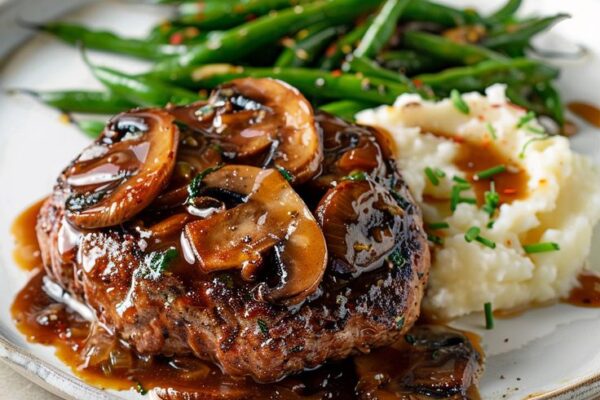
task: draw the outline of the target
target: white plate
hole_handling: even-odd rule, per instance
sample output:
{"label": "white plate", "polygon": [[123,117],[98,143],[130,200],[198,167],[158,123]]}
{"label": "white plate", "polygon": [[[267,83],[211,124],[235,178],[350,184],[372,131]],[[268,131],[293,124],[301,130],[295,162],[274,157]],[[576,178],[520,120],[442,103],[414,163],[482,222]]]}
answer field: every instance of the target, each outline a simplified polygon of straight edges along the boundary
{"label": "white plate", "polygon": [[[15,294],[29,277],[14,265],[9,227],[15,216],[29,204],[43,197],[50,191],[56,177],[65,164],[81,150],[88,140],[75,129],[58,121],[58,113],[26,97],[7,97],[3,92],[0,96],[0,261],[3,273],[0,282],[0,357],[31,378],[62,397],[79,399],[142,398],[134,392],[109,392],[97,390],[78,381],[63,364],[54,357],[52,348],[27,343],[14,327],[9,314],[9,308]],[[600,309],[583,309],[560,304],[555,306],[533,310],[517,318],[498,321],[494,331],[482,331],[482,315],[474,315],[461,320],[457,325],[482,335],[487,357],[486,371],[479,388],[484,399],[559,398],[596,398],[600,390]],[[13,23],[18,15],[31,21],[54,17],[89,1],[83,0],[20,0],[0,8],[0,55],[6,63],[0,73],[0,88],[24,87],[44,90],[66,88],[99,87],[85,67],[77,51],[50,38],[39,35],[24,43],[26,33]],[[541,47],[563,48],[580,42],[593,51],[585,62],[560,64],[563,72],[559,85],[566,101],[583,100],[600,105],[600,0],[581,0],[566,2],[559,0],[530,0],[525,2],[523,14],[569,12],[574,16],[538,41]],[[93,26],[110,28],[131,35],[142,35],[149,26],[165,17],[166,10],[144,5],[104,1],[87,6],[68,17]],[[572,140],[573,148],[589,155],[600,163],[600,131],[588,127]],[[93,53],[94,61],[111,63],[122,69],[139,69],[144,64]],[[591,264],[600,270],[600,232],[597,228]],[[486,11],[494,9],[501,1],[472,2]],[[22,42],[17,50],[8,57],[8,48]],[[452,5],[467,6],[470,2],[454,0]]]}

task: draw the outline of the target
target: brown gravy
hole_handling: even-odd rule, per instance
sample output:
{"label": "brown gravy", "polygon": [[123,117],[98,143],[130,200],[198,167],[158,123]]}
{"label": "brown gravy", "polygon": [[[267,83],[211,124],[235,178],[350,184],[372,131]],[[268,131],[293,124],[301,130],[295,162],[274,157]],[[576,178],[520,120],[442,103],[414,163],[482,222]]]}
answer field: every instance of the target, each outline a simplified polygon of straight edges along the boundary
{"label": "brown gravy", "polygon": [[568,104],[569,110],[586,121],[590,124],[596,127],[600,128],[600,109],[596,106],[587,103],[581,102],[572,102]]}
{"label": "brown gravy", "polygon": [[583,307],[600,307],[600,278],[599,276],[587,273],[583,273],[578,278],[580,286],[572,289],[569,295],[565,300],[567,303]]}
{"label": "brown gravy", "polygon": [[[328,364],[318,369],[287,378],[280,382],[268,385],[258,384],[249,379],[237,379],[226,376],[212,364],[193,357],[182,357],[140,356],[100,328],[97,324],[89,322],[66,306],[63,302],[58,302],[49,296],[44,288],[45,273],[41,265],[38,246],[34,231],[36,216],[41,205],[41,201],[28,209],[16,219],[12,231],[17,242],[16,261],[23,268],[37,272],[16,297],[11,308],[13,318],[18,328],[30,342],[53,346],[56,350],[57,357],[70,366],[75,374],[89,384],[102,388],[121,390],[136,389],[142,393],[152,389],[156,398],[173,400],[218,398],[227,399],[345,399],[356,398],[358,389],[373,382],[364,380],[392,371],[391,381],[387,384],[379,384],[369,398],[417,399],[430,397],[407,392],[404,376],[412,376],[415,364],[419,366],[418,373],[428,372],[455,371],[460,367],[473,368],[477,354],[483,355],[478,336],[435,325],[430,329],[442,329],[442,335],[461,336],[467,340],[475,351],[468,352],[463,348],[454,356],[446,356],[442,365],[436,352],[425,349],[412,351],[403,339],[388,348],[379,349],[371,354]],[[360,357],[367,357],[374,367],[368,369],[362,377],[357,375],[357,367]],[[453,399],[480,399],[476,387],[471,385],[464,395],[453,395]],[[408,379],[409,383],[420,384],[424,377],[419,375],[419,382]],[[430,380],[440,379],[431,374]],[[390,352],[399,356],[390,358]],[[29,252],[35,256],[28,257]]]}
{"label": "brown gravy", "polygon": [[[499,195],[501,204],[508,203],[526,196],[528,176],[525,170],[517,166],[510,160],[489,143],[474,143],[465,141],[460,143],[460,151],[454,162],[466,175],[469,181],[472,185],[479,205],[484,204],[484,196],[485,192],[490,190],[490,182],[493,180],[495,184],[495,188]],[[498,174],[494,175],[492,179],[476,179],[475,174],[498,166],[502,165],[506,167],[506,171]]]}

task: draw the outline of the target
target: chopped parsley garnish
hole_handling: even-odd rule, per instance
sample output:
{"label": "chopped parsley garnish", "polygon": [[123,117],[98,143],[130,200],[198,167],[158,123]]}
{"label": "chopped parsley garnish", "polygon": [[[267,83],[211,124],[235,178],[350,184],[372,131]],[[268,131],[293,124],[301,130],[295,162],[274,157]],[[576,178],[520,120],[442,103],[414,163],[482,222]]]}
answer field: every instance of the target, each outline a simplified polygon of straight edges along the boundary
{"label": "chopped parsley garnish", "polygon": [[148,255],[144,260],[144,264],[140,270],[143,271],[142,274],[144,278],[153,279],[157,279],[166,271],[167,271],[171,264],[178,256],[178,251],[174,248],[170,248],[166,250],[161,252],[153,252]]}
{"label": "chopped parsley garnish", "polygon": [[517,128],[521,128],[536,118],[536,114],[532,111],[530,111],[520,118],[517,124]]}
{"label": "chopped parsley garnish", "polygon": [[485,326],[487,330],[490,330],[494,328],[494,317],[493,313],[492,304],[488,302],[484,304],[485,322]]}
{"label": "chopped parsley garnish", "polygon": [[265,321],[261,319],[257,319],[257,324],[260,330],[264,335],[268,335],[269,333],[269,329]]}
{"label": "chopped parsley garnish", "polygon": [[396,250],[392,251],[388,257],[388,259],[393,265],[395,267],[399,269],[403,267],[405,264],[406,260],[402,254],[401,253],[399,249],[394,249]]}
{"label": "chopped parsley garnish", "polygon": [[405,321],[405,320],[404,316],[399,316],[398,318],[397,316],[395,320],[396,324],[396,328],[400,330],[401,329],[403,328]]}
{"label": "chopped parsley garnish", "polygon": [[199,195],[203,179],[208,175],[222,168],[224,164],[220,164],[215,166],[207,168],[195,176],[187,188],[189,197],[193,198]]}
{"label": "chopped parsley garnish", "polygon": [[426,167],[424,170],[425,173],[430,182],[435,186],[438,186],[440,182],[439,183],[439,178],[444,176],[440,176],[439,173],[436,173],[436,170],[441,172],[443,175],[443,171],[442,171],[438,169],[435,170],[430,167]]}
{"label": "chopped parsley garnish", "polygon": [[443,245],[444,241],[442,237],[434,235],[428,234],[427,237],[429,241],[437,245]]}
{"label": "chopped parsley garnish", "polygon": [[552,242],[541,242],[543,243],[539,243],[527,245],[523,245],[523,248],[525,252],[529,254],[556,251],[560,250],[560,247],[558,243]]}
{"label": "chopped parsley garnish", "polygon": [[286,169],[278,166],[276,167],[279,172],[286,180],[286,181],[291,182],[295,179],[294,178],[291,172]]}
{"label": "chopped parsley garnish", "polygon": [[495,184],[492,180],[490,187],[490,190],[484,193],[484,201],[483,210],[491,217],[499,206],[500,200],[499,194],[495,191]]}
{"label": "chopped parsley garnish", "polygon": [[345,177],[346,180],[355,181],[363,181],[367,179],[367,175],[364,171],[358,170],[354,170],[356,171],[353,171]]}
{"label": "chopped parsley garnish", "polygon": [[454,107],[462,113],[467,115],[470,113],[470,109],[468,105],[464,100],[461,95],[459,91],[455,89],[453,89],[450,94],[450,97]]}
{"label": "chopped parsley garnish", "polygon": [[489,122],[487,122],[486,125],[486,127],[492,138],[495,140],[497,139],[497,132],[493,125]]}
{"label": "chopped parsley garnish", "polygon": [[493,167],[483,171],[479,172],[475,175],[477,179],[488,179],[498,174],[502,173],[506,171],[506,167],[503,165],[500,165]]}
{"label": "chopped parsley garnish", "polygon": [[494,249],[496,246],[495,242],[492,241],[484,237],[480,236],[480,228],[476,227],[471,227],[465,234],[465,240],[468,242],[476,241],[487,247]]}
{"label": "chopped parsley garnish", "polygon": [[431,223],[427,224],[427,227],[432,230],[448,229],[449,228],[449,224],[446,222],[437,222],[435,223]]}
{"label": "chopped parsley garnish", "polygon": [[135,389],[138,393],[142,395],[146,395],[148,392],[143,386],[141,382],[137,382],[135,388]]}

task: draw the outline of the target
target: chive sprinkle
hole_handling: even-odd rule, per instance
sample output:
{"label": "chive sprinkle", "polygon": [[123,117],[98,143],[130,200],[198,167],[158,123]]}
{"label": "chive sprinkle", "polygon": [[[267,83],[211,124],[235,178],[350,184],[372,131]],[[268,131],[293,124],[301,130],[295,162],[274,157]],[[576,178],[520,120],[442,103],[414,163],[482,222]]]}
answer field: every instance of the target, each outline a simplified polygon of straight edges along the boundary
{"label": "chive sprinkle", "polygon": [[487,225],[487,229],[493,229],[495,222],[495,220],[491,220],[487,223],[486,227]]}
{"label": "chive sprinkle", "polygon": [[483,210],[491,217],[499,206],[500,200],[499,194],[495,191],[495,184],[493,180],[490,185],[490,190],[484,193],[484,201]]}
{"label": "chive sprinkle", "polygon": [[536,134],[546,135],[546,131],[542,128],[535,127],[530,125],[528,125],[525,129],[530,132]]}
{"label": "chive sprinkle", "polygon": [[365,172],[364,171],[356,170],[354,171],[353,171],[344,178],[351,181],[363,181],[367,179],[367,176]]}
{"label": "chive sprinkle", "polygon": [[135,388],[138,393],[142,395],[146,395],[148,393],[146,389],[144,387],[142,383],[138,381],[136,384],[136,388]]}
{"label": "chive sprinkle", "polygon": [[424,171],[426,175],[429,180],[434,186],[438,186],[439,184],[439,178],[431,167],[426,167]]}
{"label": "chive sprinkle", "polygon": [[476,241],[489,248],[494,249],[496,248],[496,243],[491,240],[484,237],[478,235],[475,239]]}
{"label": "chive sprinkle", "polygon": [[480,233],[480,228],[476,227],[470,227],[465,234],[465,240],[470,243],[471,242],[477,238]]}
{"label": "chive sprinkle", "polygon": [[260,330],[264,335],[268,335],[269,331],[268,327],[266,323],[266,322],[261,319],[257,319],[257,324]]}
{"label": "chive sprinkle", "polygon": [[442,237],[434,235],[428,234],[427,237],[429,241],[437,245],[443,245],[444,243],[444,241]]}
{"label": "chive sprinkle", "polygon": [[446,177],[446,173],[442,170],[439,168],[434,168],[433,171],[436,176],[440,178],[442,178]]}
{"label": "chive sprinkle", "polygon": [[525,252],[529,254],[536,253],[540,253],[547,252],[556,251],[560,250],[560,247],[558,243],[552,242],[543,242],[541,243],[531,244],[527,245],[523,245],[523,248]]}
{"label": "chive sprinkle", "polygon": [[475,176],[478,179],[488,179],[498,174],[502,173],[506,171],[506,167],[503,165],[500,165],[493,167],[483,171],[477,173]]}
{"label": "chive sprinkle", "polygon": [[492,305],[490,302],[488,302],[484,304],[485,321],[486,326],[485,326],[487,330],[490,330],[494,328],[494,319]]}
{"label": "chive sprinkle", "polygon": [[530,111],[520,118],[517,124],[517,128],[521,128],[536,118],[536,114],[532,111]]}
{"label": "chive sprinkle", "polygon": [[452,187],[451,194],[451,211],[455,211],[459,203],[476,204],[476,199],[472,198],[466,198],[461,196],[461,192],[469,189],[472,187],[467,183],[458,183]]}
{"label": "chive sprinkle", "polygon": [[451,179],[455,182],[459,183],[463,183],[468,184],[468,181],[466,179],[456,176],[455,176]]}
{"label": "chive sprinkle", "polygon": [[464,100],[461,95],[459,91],[455,89],[454,88],[451,92],[450,97],[454,107],[462,113],[467,115],[470,113],[470,109],[468,105]]}
{"label": "chive sprinkle", "polygon": [[446,222],[437,222],[435,223],[431,223],[427,225],[428,228],[432,230],[448,229],[449,228],[449,224]]}
{"label": "chive sprinkle", "polygon": [[525,153],[528,147],[533,143],[537,141],[540,141],[545,140],[549,138],[549,135],[544,135],[546,136],[536,137],[535,137],[527,141],[524,145],[520,153],[519,154],[519,158],[523,159],[525,157]]}
{"label": "chive sprinkle", "polygon": [[284,168],[279,166],[276,167],[280,174],[287,180],[285,181],[291,182],[295,179],[294,178],[291,172]]}
{"label": "chive sprinkle", "polygon": [[497,138],[497,132],[493,125],[489,122],[487,122],[486,125],[486,127],[488,131],[494,140],[498,139]]}

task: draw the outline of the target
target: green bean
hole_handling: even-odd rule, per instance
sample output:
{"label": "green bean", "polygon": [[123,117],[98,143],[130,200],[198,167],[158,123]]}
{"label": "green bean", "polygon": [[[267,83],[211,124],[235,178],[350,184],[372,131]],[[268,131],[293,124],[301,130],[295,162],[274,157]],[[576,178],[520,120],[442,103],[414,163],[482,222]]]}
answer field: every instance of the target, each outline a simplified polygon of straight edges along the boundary
{"label": "green bean", "polygon": [[551,82],[541,82],[534,86],[534,90],[537,96],[539,96],[541,101],[545,108],[545,115],[547,115],[553,119],[562,127],[565,123],[564,114],[564,108],[560,94]]}
{"label": "green bean", "polygon": [[130,75],[107,67],[90,65],[88,62],[95,77],[112,92],[134,103],[139,106],[164,106],[169,103],[180,104],[187,104],[197,100],[201,97],[195,93],[163,82],[149,77]]}
{"label": "green bean", "polygon": [[410,31],[405,33],[403,40],[403,44],[407,47],[415,50],[424,52],[437,58],[447,61],[460,64],[471,65],[487,60],[504,60],[508,58],[484,47],[470,44],[457,43],[445,37],[417,31]]}
{"label": "green bean", "polygon": [[294,44],[284,50],[275,62],[275,67],[301,67],[310,64],[321,52],[327,46],[329,42],[341,32],[342,27],[336,26],[330,26],[329,23],[320,23],[301,31],[296,35],[296,39]]}
{"label": "green bean", "polygon": [[98,138],[106,126],[106,122],[99,121],[95,120],[72,120],[73,124],[74,124],[87,136],[93,139]]}
{"label": "green bean", "polygon": [[327,112],[331,114],[347,120],[352,122],[355,120],[354,118],[357,113],[365,109],[371,108],[377,106],[377,104],[370,103],[366,102],[361,102],[346,100],[341,100],[334,102],[325,104],[319,107],[320,110]]}
{"label": "green bean", "polygon": [[15,90],[10,90],[9,93],[23,93],[31,95],[45,104],[58,109],[64,112],[73,112],[99,114],[112,114],[133,108],[134,104],[112,93],[107,92],[78,90],[56,91],[39,92],[25,89],[17,89]]}
{"label": "green bean", "polygon": [[339,68],[342,61],[345,56],[353,51],[355,46],[360,40],[362,38],[369,27],[374,17],[370,17],[362,23],[358,25],[352,30],[350,32],[343,36],[331,46],[327,49],[325,56],[321,62],[320,66],[322,69],[331,70]]}
{"label": "green bean", "polygon": [[411,50],[396,50],[394,51],[388,51],[381,54],[377,57],[377,60],[384,68],[401,72],[409,76],[418,73],[422,73],[434,71],[441,69],[448,65],[442,61],[422,52],[418,52]]}
{"label": "green bean", "polygon": [[520,58],[503,61],[485,61],[473,66],[452,68],[435,74],[425,74],[417,76],[412,80],[431,87],[437,93],[448,95],[453,88],[461,92],[480,91],[495,83],[503,83],[521,85],[525,82],[529,84],[534,84],[558,78],[558,70],[534,60]]}
{"label": "green bean", "polygon": [[544,105],[536,101],[532,101],[529,97],[531,96],[532,90],[531,86],[526,86],[513,84],[508,86],[506,90],[506,95],[511,102],[516,105],[540,115],[545,115],[546,111]]}
{"label": "green bean", "polygon": [[408,85],[376,78],[365,78],[350,74],[334,74],[330,72],[313,69],[299,68],[258,68],[221,65],[209,65],[197,68],[193,73],[191,77],[197,87],[212,88],[233,79],[244,77],[269,77],[282,80],[295,87],[308,97],[313,97],[325,99],[341,99],[361,101],[382,104],[391,104],[401,94],[413,91],[412,87]]}
{"label": "green bean", "polygon": [[386,0],[370,26],[365,33],[359,45],[353,53],[359,57],[373,57],[377,55],[389,40],[395,31],[399,19],[406,7],[412,0]]}
{"label": "green bean", "polygon": [[167,43],[173,45],[182,45],[197,44],[207,39],[210,33],[207,31],[201,31],[196,27],[176,25],[170,22],[164,22],[153,27],[146,39],[154,43]]}
{"label": "green bean", "polygon": [[273,42],[285,35],[322,21],[328,21],[332,24],[346,23],[362,13],[370,10],[378,4],[378,0],[365,2],[364,0],[329,0],[329,1],[310,4],[280,11],[275,15],[268,15],[226,31],[211,36],[206,42],[190,47],[187,53],[157,63],[152,72],[160,77],[175,80],[186,76],[194,66],[216,62],[228,62],[236,60]]}
{"label": "green bean", "polygon": [[404,12],[401,19],[403,21],[424,21],[437,23],[446,27],[450,27],[480,23],[484,20],[473,10],[458,10],[454,8],[425,0],[414,0],[409,3]]}
{"label": "green bean", "polygon": [[503,7],[499,9],[487,18],[487,21],[492,24],[505,22],[514,16],[522,4],[522,0],[508,0]]}
{"label": "green bean", "polygon": [[80,25],[61,22],[55,22],[39,26],[40,29],[55,36],[67,43],[74,45],[79,44],[89,49],[93,49],[115,53],[118,53],[150,60],[156,60],[175,55],[182,54],[186,51],[186,46],[180,46],[165,44],[161,44],[142,39],[124,38],[117,35],[111,32],[105,31],[93,30]]}
{"label": "green bean", "polygon": [[375,62],[365,57],[354,56],[350,56],[344,65],[342,66],[342,70],[347,72],[350,71],[361,73],[366,76],[371,77],[379,78],[395,82],[411,85],[412,83],[406,76],[400,73],[385,69],[380,66]]}
{"label": "green bean", "polygon": [[226,29],[234,27],[250,19],[267,14],[272,11],[295,6],[301,3],[306,3],[306,0],[244,0],[240,1],[198,2],[183,3],[178,6],[178,17],[174,22],[186,25],[192,25],[202,29],[214,30],[217,29]]}
{"label": "green bean", "polygon": [[502,30],[497,32],[491,33],[488,37],[483,40],[481,44],[492,49],[502,48],[502,47],[517,43],[528,43],[532,37],[546,30],[555,24],[570,16],[566,14],[559,14],[554,16],[537,19],[533,19],[519,24],[509,24]]}

